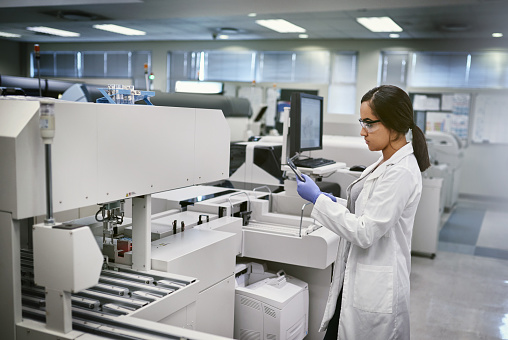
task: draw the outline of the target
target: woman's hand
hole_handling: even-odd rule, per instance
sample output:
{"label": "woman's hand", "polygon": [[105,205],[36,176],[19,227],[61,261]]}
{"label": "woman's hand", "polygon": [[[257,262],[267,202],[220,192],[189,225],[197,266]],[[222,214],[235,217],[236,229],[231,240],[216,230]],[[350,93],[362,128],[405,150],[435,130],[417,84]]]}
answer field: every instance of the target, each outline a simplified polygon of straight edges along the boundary
{"label": "woman's hand", "polygon": [[310,202],[315,204],[316,201],[320,194],[324,194],[329,197],[336,203],[336,198],[330,194],[326,194],[321,191],[315,182],[307,175],[303,174],[304,179],[305,177],[305,182],[301,181],[297,178],[297,191],[300,196],[304,199]]}

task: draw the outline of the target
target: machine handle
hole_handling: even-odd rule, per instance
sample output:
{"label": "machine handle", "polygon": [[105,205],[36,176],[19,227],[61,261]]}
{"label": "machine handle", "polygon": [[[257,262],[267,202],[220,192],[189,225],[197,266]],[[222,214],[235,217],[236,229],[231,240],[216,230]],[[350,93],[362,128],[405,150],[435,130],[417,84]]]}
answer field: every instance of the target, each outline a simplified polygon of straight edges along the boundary
{"label": "machine handle", "polygon": [[313,203],[309,202],[305,204],[304,204],[301,209],[300,223],[299,232],[299,237],[303,236],[301,234],[302,227],[303,217],[304,210],[307,205],[311,204]]}
{"label": "machine handle", "polygon": [[268,190],[269,194],[269,212],[272,212],[272,192],[270,188],[268,186],[264,185],[264,186],[257,187],[253,189],[254,192],[259,189],[267,188],[266,189]]}
{"label": "machine handle", "polygon": [[238,192],[229,196],[228,200],[230,204],[231,214],[232,217],[233,215],[233,206],[231,201],[231,197],[241,194],[245,194],[247,196],[248,204],[248,211],[251,211],[251,206],[250,199],[249,195],[245,192],[241,191],[242,192]]}

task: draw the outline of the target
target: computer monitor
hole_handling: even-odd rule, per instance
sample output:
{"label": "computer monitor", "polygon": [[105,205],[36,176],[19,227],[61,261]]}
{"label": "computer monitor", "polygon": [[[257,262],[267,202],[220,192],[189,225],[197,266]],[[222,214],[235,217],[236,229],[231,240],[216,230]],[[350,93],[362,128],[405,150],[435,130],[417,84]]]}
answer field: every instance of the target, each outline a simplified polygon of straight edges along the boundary
{"label": "computer monitor", "polygon": [[305,93],[294,92],[291,96],[290,123],[289,132],[289,156],[292,157],[297,153],[301,153],[305,151],[318,150],[322,149],[323,123],[323,97],[318,96]]}

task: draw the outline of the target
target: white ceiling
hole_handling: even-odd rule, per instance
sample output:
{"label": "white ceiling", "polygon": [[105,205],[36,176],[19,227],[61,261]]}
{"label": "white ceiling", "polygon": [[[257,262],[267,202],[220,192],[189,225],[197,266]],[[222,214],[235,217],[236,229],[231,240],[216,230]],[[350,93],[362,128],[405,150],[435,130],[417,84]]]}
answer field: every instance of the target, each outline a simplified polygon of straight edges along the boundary
{"label": "white ceiling", "polygon": [[[399,38],[418,39],[441,39],[445,38],[468,39],[492,39],[492,32],[502,32],[508,38],[508,0],[362,0],[132,0],[0,0],[0,31],[18,34],[22,36],[11,40],[29,42],[88,42],[180,40],[212,40],[214,35],[222,28],[234,28],[238,33],[229,34],[231,40],[294,39],[299,35],[277,33],[256,24],[254,20],[261,19],[283,18],[306,29],[310,39],[388,39],[388,33],[372,33],[357,23],[355,19],[362,16],[389,16],[404,29]],[[147,35],[131,37],[94,29],[92,24],[111,23],[145,31]],[[79,38],[64,38],[29,32],[25,27],[40,25],[81,33]],[[73,20],[64,18],[84,14],[91,16],[86,20]],[[248,13],[257,13],[257,17],[247,17]]]}

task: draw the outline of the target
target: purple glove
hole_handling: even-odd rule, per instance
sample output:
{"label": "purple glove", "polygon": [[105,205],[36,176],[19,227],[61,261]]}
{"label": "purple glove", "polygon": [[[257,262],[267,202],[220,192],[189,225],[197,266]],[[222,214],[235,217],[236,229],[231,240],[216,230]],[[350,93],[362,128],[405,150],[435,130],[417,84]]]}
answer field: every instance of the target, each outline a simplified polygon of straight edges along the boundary
{"label": "purple glove", "polygon": [[305,178],[305,182],[303,182],[298,179],[297,180],[297,191],[300,196],[304,199],[314,204],[317,199],[317,198],[321,193],[321,191],[317,185],[308,175],[305,174],[301,175]]}
{"label": "purple glove", "polygon": [[322,194],[330,198],[332,201],[337,202],[337,198],[331,194],[323,192],[319,188],[315,182],[308,176],[304,174],[305,182],[300,181],[297,176],[297,186],[296,190],[301,197],[306,200],[315,204],[318,197]]}
{"label": "purple glove", "polygon": [[335,202],[336,202],[336,198],[330,194],[321,192],[321,191],[315,182],[307,175],[303,174],[304,179],[305,177],[305,182],[300,181],[297,177],[297,191],[300,196],[304,199],[315,204],[316,201],[320,194],[324,194]]}

